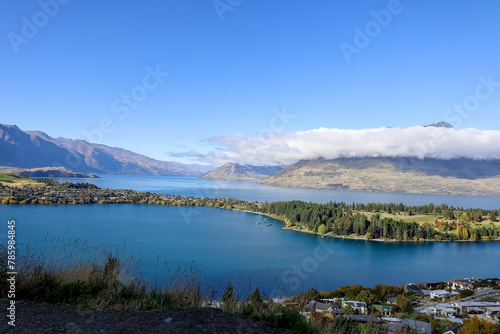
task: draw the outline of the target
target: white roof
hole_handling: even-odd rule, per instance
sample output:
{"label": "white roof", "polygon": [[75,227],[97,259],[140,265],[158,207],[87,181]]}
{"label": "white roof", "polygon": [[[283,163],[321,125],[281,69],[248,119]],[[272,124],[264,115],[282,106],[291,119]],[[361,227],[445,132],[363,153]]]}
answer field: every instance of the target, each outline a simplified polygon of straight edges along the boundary
{"label": "white roof", "polygon": [[493,312],[495,312],[500,311],[500,306],[498,307],[486,307],[486,310]]}
{"label": "white roof", "polygon": [[458,307],[450,303],[441,303],[436,306],[438,306],[448,308],[454,308]]}
{"label": "white roof", "polygon": [[456,302],[457,306],[461,307],[465,307],[482,306],[491,306],[493,307],[500,306],[500,304],[493,302]]}
{"label": "white roof", "polygon": [[439,317],[435,317],[435,319],[442,320],[446,320],[454,323],[463,324],[463,320],[458,318],[448,318],[450,317],[445,318]]}
{"label": "white roof", "polygon": [[440,294],[438,295],[447,294],[451,294],[448,291],[444,290],[434,290],[430,292],[433,294]]}
{"label": "white roof", "polygon": [[456,309],[447,307],[444,307],[439,305],[438,304],[437,309],[448,312],[456,312]]}

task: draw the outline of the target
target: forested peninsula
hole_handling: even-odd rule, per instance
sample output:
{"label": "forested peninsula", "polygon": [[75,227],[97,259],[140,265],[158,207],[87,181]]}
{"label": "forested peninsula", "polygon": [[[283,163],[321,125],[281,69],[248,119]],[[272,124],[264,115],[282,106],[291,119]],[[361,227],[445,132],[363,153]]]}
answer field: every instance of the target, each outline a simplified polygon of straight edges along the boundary
{"label": "forested peninsula", "polygon": [[75,205],[86,204],[122,204],[126,203],[180,206],[199,206],[246,211],[267,215],[284,222],[286,228],[298,231],[336,237],[360,238],[368,240],[391,241],[481,241],[500,240],[500,210],[487,210],[476,208],[453,207],[445,204],[437,205],[432,204],[415,206],[391,203],[386,204],[376,203],[357,203],[331,202],[322,204],[298,201],[264,203],[240,200],[231,198],[212,198],[159,194],[132,190],[100,188],[91,183],[59,183],[51,179],[42,178],[35,181],[13,186],[6,182],[0,184],[0,200],[3,205],[42,205],[65,204]]}

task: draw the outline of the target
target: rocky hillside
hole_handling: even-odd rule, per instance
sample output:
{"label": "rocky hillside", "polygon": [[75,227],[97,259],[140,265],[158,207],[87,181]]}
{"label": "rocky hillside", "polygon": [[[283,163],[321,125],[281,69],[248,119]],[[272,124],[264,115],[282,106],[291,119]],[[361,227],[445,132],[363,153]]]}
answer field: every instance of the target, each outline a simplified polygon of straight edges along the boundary
{"label": "rocky hillside", "polygon": [[278,186],[370,191],[417,193],[469,195],[500,195],[500,160],[474,160],[465,158],[445,160],[436,159],[398,158],[378,157],[380,158],[342,158],[330,160],[318,159],[300,161],[262,181],[261,184]]}
{"label": "rocky hillside", "polygon": [[234,163],[226,163],[224,165],[212,170],[209,172],[199,177],[199,178],[206,179],[229,180],[232,181],[252,181],[254,182],[266,179],[270,176],[283,169],[282,167],[278,166],[258,166],[246,165]]}
{"label": "rocky hillside", "polygon": [[40,131],[23,131],[14,125],[6,125],[0,124],[0,165],[13,167],[26,168],[49,167],[64,167],[77,172],[90,173],[137,175],[162,175],[185,176],[197,176],[202,174],[197,166],[190,166],[175,162],[160,161],[124,149],[97,144],[92,144],[82,140],[74,140],[60,137],[54,138]]}
{"label": "rocky hillside", "polygon": [[[100,333],[104,334],[125,333],[164,333],[177,334],[222,333],[286,334],[291,332],[283,329],[275,328],[252,319],[247,319],[224,313],[220,309],[208,308],[196,308],[178,311],[161,312],[157,311],[122,312],[81,310],[53,304],[36,304],[25,301],[17,301],[16,306],[16,316],[15,327],[8,325],[9,318],[0,324],[0,333],[21,333],[25,334],[40,333]],[[0,306],[5,310],[8,306],[7,302],[0,302]]]}

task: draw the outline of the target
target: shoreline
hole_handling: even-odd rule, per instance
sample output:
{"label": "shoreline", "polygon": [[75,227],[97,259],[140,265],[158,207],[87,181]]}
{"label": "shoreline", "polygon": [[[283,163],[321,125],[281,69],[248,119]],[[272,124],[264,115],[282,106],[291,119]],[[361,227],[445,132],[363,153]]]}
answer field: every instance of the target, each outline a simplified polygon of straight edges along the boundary
{"label": "shoreline", "polygon": [[53,181],[57,185],[47,184],[37,189],[30,187],[11,188],[7,186],[0,187],[0,195],[3,195],[2,205],[57,205],[114,204],[144,204],[178,206],[186,206],[219,208],[227,210],[235,210],[255,214],[259,214],[277,220],[283,225],[282,229],[311,234],[341,239],[358,240],[381,242],[414,242],[418,243],[427,241],[432,242],[479,242],[500,241],[500,237],[488,236],[489,240],[474,240],[470,239],[462,240],[454,240],[447,235],[447,239],[438,240],[421,238],[417,240],[412,239],[406,240],[388,239],[382,238],[366,239],[364,235],[360,236],[352,234],[348,235],[332,235],[333,232],[322,234],[308,230],[295,227],[284,217],[279,217],[273,214],[253,210],[262,208],[261,203],[230,198],[212,198],[172,195],[168,195],[137,191],[128,189],[119,189],[99,188],[91,184],[75,185],[64,187]]}
{"label": "shoreline", "polygon": [[248,210],[244,210],[232,209],[237,211],[258,214],[277,220],[282,224],[285,225],[282,229],[297,232],[320,236],[324,238],[325,237],[335,238],[339,239],[356,240],[369,241],[378,242],[396,243],[398,242],[405,243],[438,242],[483,242],[500,241],[500,238],[495,239],[491,239],[487,241],[481,240],[441,240],[439,241],[435,239],[426,239],[422,241],[416,240],[402,240],[377,238],[373,239],[367,239],[361,236],[346,236],[332,235],[331,232],[324,234],[320,234],[319,232],[315,232],[307,230],[302,230],[292,227],[286,227],[286,223],[283,219],[273,215],[259,212],[253,212]]}

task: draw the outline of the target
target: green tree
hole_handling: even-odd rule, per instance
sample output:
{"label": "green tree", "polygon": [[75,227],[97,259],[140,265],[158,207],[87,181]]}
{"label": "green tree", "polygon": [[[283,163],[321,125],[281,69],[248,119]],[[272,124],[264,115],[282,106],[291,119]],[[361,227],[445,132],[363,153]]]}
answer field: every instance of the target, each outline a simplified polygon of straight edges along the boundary
{"label": "green tree", "polygon": [[326,226],[324,224],[320,224],[322,225],[319,225],[318,229],[318,233],[323,234],[325,234],[327,230]]}
{"label": "green tree", "polygon": [[370,289],[364,289],[366,290],[362,290],[356,297],[356,301],[357,300],[367,303],[367,305],[370,305],[376,303],[378,300],[378,296]]}
{"label": "green tree", "polygon": [[236,305],[237,299],[234,293],[234,289],[230,283],[229,282],[225,289],[222,296],[223,309],[227,311],[230,310],[234,310],[234,309]]}
{"label": "green tree", "polygon": [[405,298],[406,297],[402,294],[398,295],[395,300],[396,304],[401,311],[405,313],[409,313],[413,311],[413,308],[411,302]]}
{"label": "green tree", "polygon": [[342,308],[343,313],[348,315],[351,314],[355,314],[356,310],[350,305],[345,306],[347,307]]}
{"label": "green tree", "polygon": [[262,305],[262,299],[260,295],[259,289],[257,286],[256,288],[252,294],[250,299],[250,303],[253,308],[254,306],[254,309],[259,309]]}

